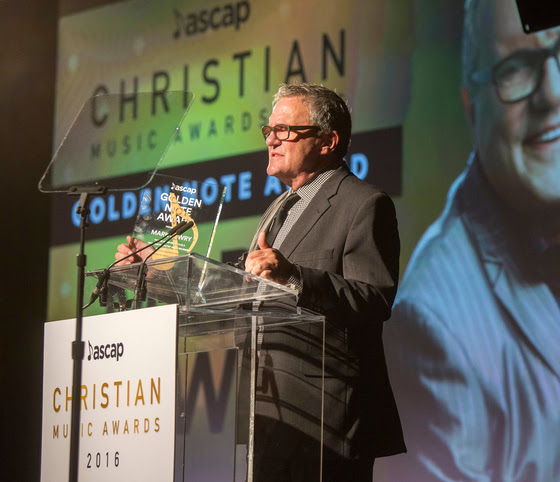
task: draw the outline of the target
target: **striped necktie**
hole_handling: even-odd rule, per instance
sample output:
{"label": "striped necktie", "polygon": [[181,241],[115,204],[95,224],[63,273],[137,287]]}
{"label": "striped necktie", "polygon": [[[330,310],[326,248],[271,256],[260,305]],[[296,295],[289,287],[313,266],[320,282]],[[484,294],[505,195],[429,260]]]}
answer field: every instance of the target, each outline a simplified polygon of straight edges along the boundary
{"label": "striped necktie", "polygon": [[275,240],[280,229],[284,223],[287,217],[290,210],[297,201],[300,200],[300,196],[297,193],[293,192],[288,195],[277,211],[275,215],[273,220],[270,225],[266,235],[266,240],[269,246],[272,246]]}

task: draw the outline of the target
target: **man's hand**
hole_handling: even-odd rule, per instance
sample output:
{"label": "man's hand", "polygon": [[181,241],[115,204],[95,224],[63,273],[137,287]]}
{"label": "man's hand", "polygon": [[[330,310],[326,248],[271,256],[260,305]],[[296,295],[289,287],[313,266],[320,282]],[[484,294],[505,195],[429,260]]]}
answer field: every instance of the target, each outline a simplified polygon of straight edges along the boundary
{"label": "man's hand", "polygon": [[295,266],[291,263],[276,249],[270,247],[266,241],[266,232],[260,232],[258,239],[258,244],[260,249],[252,252],[248,254],[245,264],[246,271],[250,273],[283,285],[287,284],[290,277],[294,272]]}
{"label": "man's hand", "polygon": [[[127,243],[123,243],[118,246],[117,251],[115,255],[115,260],[121,260],[127,256],[140,249],[144,248],[148,243],[132,237],[127,235]],[[124,260],[117,263],[117,266],[126,265],[134,263],[143,261],[148,255],[154,251],[154,247],[146,249]]]}

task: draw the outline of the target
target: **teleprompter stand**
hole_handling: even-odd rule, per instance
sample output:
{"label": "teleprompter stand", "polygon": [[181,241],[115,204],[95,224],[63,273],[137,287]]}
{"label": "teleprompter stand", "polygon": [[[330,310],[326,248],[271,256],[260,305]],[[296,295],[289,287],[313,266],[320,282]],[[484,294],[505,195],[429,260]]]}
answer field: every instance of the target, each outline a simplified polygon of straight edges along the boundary
{"label": "teleprompter stand", "polygon": [[[86,263],[85,246],[85,231],[88,225],[89,205],[92,196],[99,196],[112,191],[140,190],[150,182],[167,151],[192,102],[192,94],[185,92],[169,92],[157,94],[163,106],[163,113],[159,116],[153,116],[154,94],[135,94],[129,114],[125,112],[121,95],[100,95],[90,98],[82,108],[39,182],[39,190],[48,193],[64,193],[80,196],[76,210],[80,217],[80,249],[77,259],[78,270],[76,320],[76,338],[72,345],[73,373],[72,400],[80,400],[81,394],[82,363],[84,351],[82,339],[82,310],[84,294],[84,276]],[[167,140],[149,151],[122,152],[118,154],[100,151],[96,146],[106,144],[110,137],[128,124],[129,132],[157,132],[158,138]],[[78,481],[78,470],[80,413],[80,403],[72,403],[69,481]]]}
{"label": "teleprompter stand", "polygon": [[[80,400],[82,380],[82,363],[84,356],[84,343],[82,339],[84,290],[85,282],[85,268],[87,264],[87,258],[85,252],[85,246],[86,230],[88,226],[89,202],[92,195],[102,195],[106,194],[106,188],[99,186],[78,186],[70,188],[68,195],[80,195],[76,211],[80,216],[80,246],[77,258],[77,266],[78,270],[77,283],[76,324],[75,340],[72,344],[73,376],[72,385],[72,400]],[[80,426],[80,403],[73,403],[71,414],[70,457],[69,480],[73,481],[78,479],[79,430]]]}

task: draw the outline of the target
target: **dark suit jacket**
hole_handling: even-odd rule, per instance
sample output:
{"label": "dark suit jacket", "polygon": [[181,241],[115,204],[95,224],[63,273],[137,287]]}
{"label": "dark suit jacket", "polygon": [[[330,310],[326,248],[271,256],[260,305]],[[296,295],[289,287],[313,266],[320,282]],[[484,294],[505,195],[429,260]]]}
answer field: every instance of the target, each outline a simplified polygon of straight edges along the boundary
{"label": "dark suit jacket", "polygon": [[[389,455],[405,451],[399,419],[387,374],[382,342],[382,323],[389,318],[397,288],[399,252],[400,248],[394,206],[391,200],[385,193],[357,178],[343,165],[327,180],[293,227],[279,249],[287,259],[301,268],[303,288],[297,304],[326,316],[327,321],[325,377],[324,446],[343,456],[375,457]],[[282,379],[282,361],[273,357],[280,402],[270,399],[270,411],[284,421],[302,426],[306,423],[290,417],[299,403],[302,409],[309,405],[309,393],[305,394],[307,384],[298,385],[293,379]],[[298,343],[299,337],[265,333],[265,352],[268,346],[281,350]],[[307,359],[299,365],[307,382],[319,372],[309,349],[302,345],[301,350],[307,353]],[[256,238],[259,232],[266,229],[278,203],[284,199],[286,193],[274,201],[263,217],[250,250],[256,249]],[[261,393],[261,400],[266,399],[266,394]],[[293,368],[287,361],[285,368]]]}

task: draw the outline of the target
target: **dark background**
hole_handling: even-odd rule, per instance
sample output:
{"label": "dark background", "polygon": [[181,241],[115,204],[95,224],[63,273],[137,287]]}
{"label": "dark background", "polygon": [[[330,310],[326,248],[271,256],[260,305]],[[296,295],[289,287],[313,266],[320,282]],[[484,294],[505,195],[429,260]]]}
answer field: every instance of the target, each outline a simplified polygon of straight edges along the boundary
{"label": "dark background", "polygon": [[52,0],[34,0],[26,2],[8,0],[0,2],[0,58],[1,140],[0,144],[2,208],[1,213],[2,263],[1,310],[2,326],[0,356],[0,368],[2,377],[1,404],[3,450],[1,450],[2,479],[8,481],[40,480],[42,371],[42,326],[46,316],[46,309],[49,221],[49,195],[38,193],[37,182],[51,157],[55,76],[57,2]]}
{"label": "dark background", "polygon": [[57,21],[59,16],[109,2],[97,0],[82,1],[60,0],[0,0],[0,122],[1,198],[2,278],[0,282],[1,303],[0,362],[1,386],[0,401],[2,438],[1,461],[1,480],[6,481],[37,481],[40,475],[42,371],[42,346],[43,324],[46,318],[47,282],[50,195],[39,193],[36,185],[51,158],[53,132]]}

